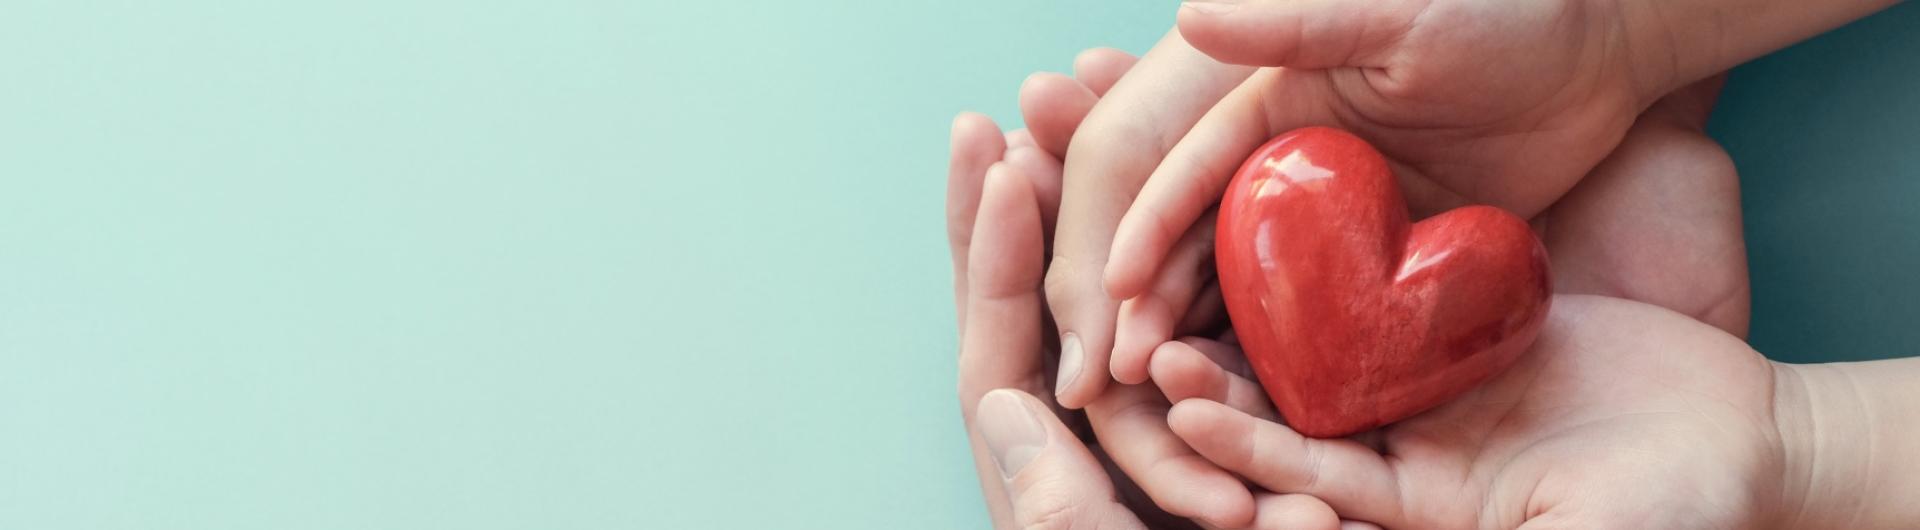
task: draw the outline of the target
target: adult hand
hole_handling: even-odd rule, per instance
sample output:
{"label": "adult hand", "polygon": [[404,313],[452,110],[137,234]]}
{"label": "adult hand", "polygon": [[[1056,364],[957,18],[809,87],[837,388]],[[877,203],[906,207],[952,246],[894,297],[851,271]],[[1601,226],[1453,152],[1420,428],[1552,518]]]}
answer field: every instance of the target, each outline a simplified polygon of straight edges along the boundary
{"label": "adult hand", "polygon": [[[1635,302],[1585,295],[1558,295],[1540,340],[1519,363],[1487,384],[1436,409],[1357,439],[1305,439],[1257,409],[1206,399],[1185,399],[1173,408],[1169,419],[1175,431],[1203,454],[1270,491],[1313,494],[1331,505],[1341,516],[1399,528],[1745,528],[1767,520],[1783,498],[1783,445],[1774,414],[1775,368],[1736,337],[1671,311]],[[1215,374],[1212,381],[1162,384],[1200,395],[1228,396],[1253,383]]]}

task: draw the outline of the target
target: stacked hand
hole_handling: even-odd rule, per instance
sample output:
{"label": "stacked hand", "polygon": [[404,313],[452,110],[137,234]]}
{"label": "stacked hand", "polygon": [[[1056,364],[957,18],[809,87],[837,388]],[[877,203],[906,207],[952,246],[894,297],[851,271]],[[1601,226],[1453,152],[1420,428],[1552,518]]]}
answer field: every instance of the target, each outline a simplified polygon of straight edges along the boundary
{"label": "stacked hand", "polygon": [[[1003,527],[1096,527],[1176,524],[1167,513],[1211,527],[1306,528],[1376,524],[1392,527],[1746,527],[1783,504],[1786,445],[1774,413],[1776,369],[1739,341],[1748,315],[1735,173],[1722,151],[1699,132],[1718,86],[1712,79],[1651,98],[1705,72],[1678,57],[1650,75],[1645,56],[1615,57],[1621,42],[1644,42],[1647,33],[1617,24],[1634,14],[1598,11],[1599,3],[1551,2],[1512,7],[1479,0],[1390,2],[1353,10],[1325,1],[1189,3],[1176,30],[1140,60],[1106,49],[1081,55],[1076,77],[1036,74],[1022,89],[1020,106],[1030,130],[1004,134],[981,116],[956,121],[949,201],[962,329],[961,397],[995,521]],[[1426,414],[1352,440],[1305,440],[1279,424],[1226,333],[1212,276],[1210,207],[1241,157],[1273,134],[1312,123],[1356,130],[1392,157],[1417,216],[1472,202],[1493,203],[1532,217],[1553,256],[1558,297],[1546,331],[1526,360],[1487,385]]]}

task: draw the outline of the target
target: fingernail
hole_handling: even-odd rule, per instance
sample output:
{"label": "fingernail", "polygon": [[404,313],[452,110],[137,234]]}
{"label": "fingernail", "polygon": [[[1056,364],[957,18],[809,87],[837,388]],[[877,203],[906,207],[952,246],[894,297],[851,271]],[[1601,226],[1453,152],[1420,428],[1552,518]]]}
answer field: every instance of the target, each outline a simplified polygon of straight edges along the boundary
{"label": "fingernail", "polygon": [[996,390],[985,395],[978,407],[976,415],[981,434],[1004,478],[1010,479],[1036,458],[1047,443],[1047,429],[1035,413],[1019,396],[1008,390]]}
{"label": "fingernail", "polygon": [[1062,348],[1060,360],[1058,367],[1058,378],[1055,390],[1057,394],[1066,392],[1079,377],[1084,366],[1084,352],[1080,340],[1076,334],[1069,332],[1062,337],[1061,344]]}
{"label": "fingernail", "polygon": [[1191,10],[1203,14],[1213,15],[1226,13],[1236,8],[1238,0],[1189,0],[1182,3],[1182,9]]}

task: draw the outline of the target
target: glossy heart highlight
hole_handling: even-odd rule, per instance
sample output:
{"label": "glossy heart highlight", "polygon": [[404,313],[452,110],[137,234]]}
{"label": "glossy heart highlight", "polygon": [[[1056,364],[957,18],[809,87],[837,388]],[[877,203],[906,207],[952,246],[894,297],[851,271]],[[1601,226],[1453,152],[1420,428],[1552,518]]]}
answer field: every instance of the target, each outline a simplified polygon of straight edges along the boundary
{"label": "glossy heart highlight", "polygon": [[1362,139],[1334,128],[1307,128],[1283,134],[1256,151],[1237,172],[1220,206],[1216,256],[1221,285],[1236,333],[1263,386],[1294,430],[1312,437],[1333,437],[1358,433],[1418,414],[1481,384],[1513,364],[1535,339],[1548,310],[1551,290],[1545,249],[1523,220],[1494,207],[1470,205],[1413,223],[1385,158]]}

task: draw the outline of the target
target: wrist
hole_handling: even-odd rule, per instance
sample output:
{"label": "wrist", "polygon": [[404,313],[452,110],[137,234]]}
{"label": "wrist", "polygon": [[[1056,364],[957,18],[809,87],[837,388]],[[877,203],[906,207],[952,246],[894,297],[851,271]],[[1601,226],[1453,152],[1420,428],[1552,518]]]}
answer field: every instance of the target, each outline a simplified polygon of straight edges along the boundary
{"label": "wrist", "polygon": [[1847,363],[1796,365],[1775,363],[1775,417],[1785,458],[1779,499],[1781,512],[1773,519],[1777,528],[1881,528],[1904,517],[1900,512],[1912,508],[1881,501],[1892,487],[1896,497],[1905,485],[1886,482],[1886,463],[1876,463],[1875,448],[1912,442],[1895,439],[1879,439],[1889,432],[1876,426],[1871,389],[1863,389],[1851,372],[1860,365]]}
{"label": "wrist", "polygon": [[1625,65],[1635,98],[1643,108],[1698,79],[1706,77],[1721,70],[1709,66],[1723,61],[1715,57],[1718,53],[1712,43],[1689,42],[1700,37],[1699,32],[1688,32],[1673,16],[1675,2],[1713,1],[1709,0],[1599,0],[1610,3],[1614,19],[1615,46]]}
{"label": "wrist", "polygon": [[1607,3],[1605,11],[1613,14],[1614,51],[1624,57],[1640,101],[1650,104],[1665,94],[1738,65],[1897,4],[1901,0],[1829,0],[1815,3],[1792,0],[1575,0]]}

